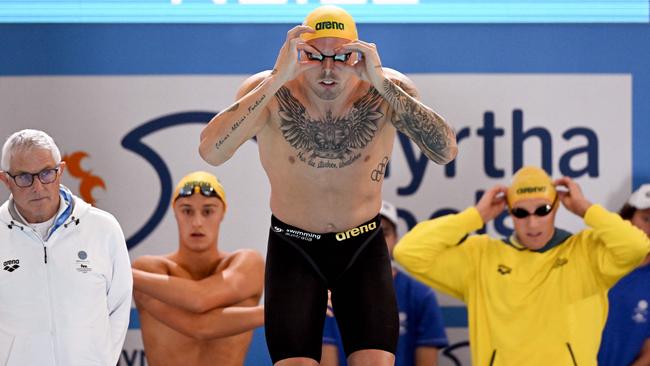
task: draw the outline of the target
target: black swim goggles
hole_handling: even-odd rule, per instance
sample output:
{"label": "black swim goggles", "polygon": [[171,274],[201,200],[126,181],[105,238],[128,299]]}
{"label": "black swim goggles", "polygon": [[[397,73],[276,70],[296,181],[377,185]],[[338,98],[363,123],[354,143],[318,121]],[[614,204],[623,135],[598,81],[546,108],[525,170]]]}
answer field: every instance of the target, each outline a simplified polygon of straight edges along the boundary
{"label": "black swim goggles", "polygon": [[556,196],[552,204],[548,204],[542,205],[536,208],[533,213],[529,212],[522,208],[517,207],[517,208],[510,209],[510,214],[515,217],[521,219],[525,218],[531,215],[534,215],[539,217],[543,217],[548,215],[552,210],[557,201],[558,197]]}
{"label": "black swim goggles", "polygon": [[330,55],[328,56],[320,54],[316,54],[304,51],[308,60],[313,61],[318,61],[322,62],[327,58],[331,58],[335,61],[342,62],[347,62],[351,56],[352,53],[338,54]]}
{"label": "black swim goggles", "polygon": [[203,196],[208,197],[215,197],[220,198],[216,191],[211,185],[211,184],[207,182],[195,181],[190,181],[180,188],[178,195],[176,196],[175,200],[182,197],[188,197],[193,195],[196,191],[200,192]]}

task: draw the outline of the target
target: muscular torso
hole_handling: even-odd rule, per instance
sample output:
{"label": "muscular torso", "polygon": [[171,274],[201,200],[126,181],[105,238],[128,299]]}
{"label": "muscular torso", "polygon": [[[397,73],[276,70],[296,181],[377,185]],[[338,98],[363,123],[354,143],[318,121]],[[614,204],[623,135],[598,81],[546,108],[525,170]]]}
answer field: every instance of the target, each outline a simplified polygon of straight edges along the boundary
{"label": "muscular torso", "polygon": [[[149,366],[210,366],[214,365],[227,366],[239,366],[243,365],[252,335],[252,331],[229,337],[225,337],[211,340],[198,340],[180,333],[154,318],[146,310],[140,309],[139,314],[142,327],[142,335],[147,359]],[[178,266],[168,266],[168,275],[191,279],[191,275]],[[233,306],[256,306],[260,298],[249,298]],[[217,268],[216,272],[222,269]]]}
{"label": "muscular torso", "polygon": [[350,95],[348,104],[340,106],[339,110],[324,110],[311,105],[295,84],[288,83],[278,91],[268,105],[269,121],[257,135],[261,161],[271,183],[271,211],[282,221],[309,231],[322,233],[343,231],[366,221],[377,215],[381,205],[381,188],[387,164],[391,155],[396,129],[390,124],[387,103],[375,89],[364,83]]}

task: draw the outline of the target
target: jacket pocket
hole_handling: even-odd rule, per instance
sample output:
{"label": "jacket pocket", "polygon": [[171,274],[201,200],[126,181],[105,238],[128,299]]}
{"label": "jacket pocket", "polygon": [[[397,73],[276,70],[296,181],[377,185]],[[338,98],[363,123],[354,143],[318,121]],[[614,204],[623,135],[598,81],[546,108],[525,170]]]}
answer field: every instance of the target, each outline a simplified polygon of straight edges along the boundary
{"label": "jacket pocket", "polygon": [[494,349],[491,356],[489,366],[493,366],[495,361],[496,355],[496,349]]}
{"label": "jacket pocket", "polygon": [[49,366],[55,366],[56,362],[56,358],[53,347],[52,338],[49,331],[40,331],[27,334],[18,335],[14,336],[13,343],[6,364],[8,366],[24,366],[28,365]]}
{"label": "jacket pocket", "polygon": [[577,364],[575,356],[570,343],[567,342],[566,344],[574,366],[577,366]]}
{"label": "jacket pocket", "polygon": [[14,343],[15,337],[0,330],[0,365],[4,366],[7,365],[8,360]]}

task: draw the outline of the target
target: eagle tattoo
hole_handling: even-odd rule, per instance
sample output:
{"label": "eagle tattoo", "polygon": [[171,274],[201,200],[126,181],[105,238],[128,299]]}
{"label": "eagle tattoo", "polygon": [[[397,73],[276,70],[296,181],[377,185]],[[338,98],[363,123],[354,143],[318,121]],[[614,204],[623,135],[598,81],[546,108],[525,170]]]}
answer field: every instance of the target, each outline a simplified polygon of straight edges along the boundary
{"label": "eagle tattoo", "polygon": [[354,150],[364,148],[373,139],[378,128],[378,120],[384,116],[380,109],[383,98],[375,88],[371,88],[369,92],[354,103],[348,115],[335,117],[328,111],[323,119],[312,119],[306,109],[290,92],[288,88],[282,86],[275,95],[279,103],[280,129],[283,136],[288,143],[298,151],[298,155],[302,161],[313,161],[319,158],[318,167],[342,167],[348,165],[358,158],[360,154],[355,155]]}

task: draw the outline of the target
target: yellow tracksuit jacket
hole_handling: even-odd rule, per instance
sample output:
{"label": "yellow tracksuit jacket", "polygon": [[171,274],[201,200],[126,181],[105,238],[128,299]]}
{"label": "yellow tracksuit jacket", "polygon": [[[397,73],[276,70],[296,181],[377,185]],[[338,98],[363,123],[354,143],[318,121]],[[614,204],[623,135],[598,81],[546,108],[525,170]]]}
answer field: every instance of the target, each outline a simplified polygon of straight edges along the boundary
{"label": "yellow tracksuit jacket", "polygon": [[534,252],[485,235],[466,236],[484,225],[476,208],[472,207],[458,214],[446,216],[420,223],[404,236],[394,250],[394,258],[413,276],[434,288],[458,298],[467,304],[471,354],[474,366],[500,365],[515,366],[534,365],[547,366],[580,365],[596,365],[601,334],[608,312],[607,291],[619,279],[638,265],[650,250],[650,242],[645,234],[627,221],[597,205],[592,205],[586,212],[584,219],[589,228],[573,235],[569,235],[560,243],[547,251]]}

